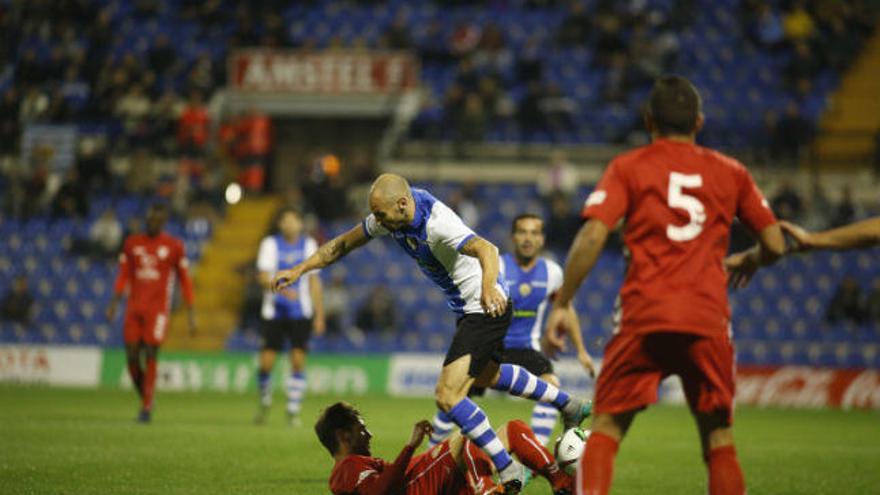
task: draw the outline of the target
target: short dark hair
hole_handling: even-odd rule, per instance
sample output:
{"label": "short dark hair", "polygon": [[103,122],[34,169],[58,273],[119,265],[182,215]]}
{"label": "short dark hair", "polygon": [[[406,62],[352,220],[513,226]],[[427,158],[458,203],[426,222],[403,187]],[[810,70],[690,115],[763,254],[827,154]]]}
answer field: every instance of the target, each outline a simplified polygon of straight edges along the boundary
{"label": "short dark hair", "polygon": [[530,213],[522,213],[516,216],[513,220],[511,226],[511,232],[512,234],[516,232],[517,225],[519,221],[527,219],[534,219],[538,220],[542,222],[542,232],[543,230],[543,221],[544,221],[542,217],[534,213]]}
{"label": "short dark hair", "polygon": [[277,223],[284,215],[289,214],[293,214],[302,219],[303,215],[301,211],[294,207],[289,206],[285,206],[278,210],[275,218]]}
{"label": "short dark hair", "polygon": [[148,212],[152,211],[153,212],[158,213],[169,214],[170,213],[170,209],[169,205],[165,202],[157,201],[158,202],[151,203],[148,208]]}
{"label": "short dark hair", "polygon": [[331,455],[335,455],[339,447],[336,432],[340,430],[347,430],[360,421],[361,416],[358,410],[351,405],[345,402],[338,402],[326,408],[319,417],[315,425],[315,431],[322,445],[329,451]]}
{"label": "short dark hair", "polygon": [[701,111],[701,98],[698,91],[690,81],[683,77],[675,75],[665,75],[656,80],[649,97],[646,112],[652,121],[656,131],[661,135],[689,135],[696,131],[698,117]]}

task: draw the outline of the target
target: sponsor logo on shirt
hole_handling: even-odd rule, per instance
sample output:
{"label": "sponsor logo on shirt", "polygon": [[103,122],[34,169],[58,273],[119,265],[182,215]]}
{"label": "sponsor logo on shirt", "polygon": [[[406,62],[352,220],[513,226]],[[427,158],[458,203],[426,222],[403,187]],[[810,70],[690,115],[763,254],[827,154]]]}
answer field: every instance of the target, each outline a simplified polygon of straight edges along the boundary
{"label": "sponsor logo on shirt", "polygon": [[596,190],[591,193],[587,198],[584,206],[587,207],[602,204],[605,200],[607,196],[606,191],[602,190]]}

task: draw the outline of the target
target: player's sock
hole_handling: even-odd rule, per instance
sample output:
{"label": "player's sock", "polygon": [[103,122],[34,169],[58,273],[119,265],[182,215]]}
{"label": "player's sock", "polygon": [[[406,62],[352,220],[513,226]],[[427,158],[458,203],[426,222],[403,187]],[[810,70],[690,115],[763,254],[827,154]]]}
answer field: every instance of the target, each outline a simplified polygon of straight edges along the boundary
{"label": "player's sock", "polygon": [[272,400],[271,377],[271,371],[260,370],[258,373],[258,387],[261,407],[270,407]]}
{"label": "player's sock", "polygon": [[745,484],[743,475],[737,457],[735,447],[732,445],[722,447],[718,447],[709,451],[707,460],[709,475],[709,495],[741,495],[745,493]]}
{"label": "player's sock", "polygon": [[525,423],[519,420],[515,420],[507,423],[507,437],[510,450],[524,466],[546,478],[556,490],[570,485],[570,480],[559,468],[549,451],[542,445],[537,437]]}
{"label": "player's sock", "polygon": [[543,380],[520,366],[506,363],[500,365],[499,372],[500,376],[497,382],[492,388],[501,391],[505,391],[517,396],[551,404],[556,408],[561,410],[570,400],[570,396],[556,387]]}
{"label": "player's sock", "polygon": [[614,461],[618,448],[618,441],[608,435],[599,432],[593,431],[589,437],[585,448],[585,452],[580,461],[577,473],[578,480],[579,495],[604,495],[609,492],[613,476]]}
{"label": "player's sock", "polygon": [[493,470],[492,462],[481,449],[473,442],[466,440],[464,448],[464,461],[466,472],[466,480],[473,494],[481,494],[485,493],[494,487]]}
{"label": "player's sock", "polygon": [[531,429],[536,437],[542,445],[546,445],[555,426],[559,413],[558,409],[551,405],[543,403],[538,403],[534,406],[531,418]]}
{"label": "player's sock", "polygon": [[443,441],[451,432],[455,425],[449,415],[442,410],[438,410],[432,420],[433,431],[431,434],[428,442],[429,448],[437,445]]}
{"label": "player's sock", "polygon": [[512,464],[513,460],[505,449],[492,428],[484,412],[470,398],[464,398],[448,411],[448,415],[461,430],[463,434],[470,439],[489,456],[499,473]]}
{"label": "player's sock", "polygon": [[287,411],[290,416],[298,416],[301,410],[301,404],[306,391],[307,384],[306,380],[306,376],[304,372],[293,372],[289,378],[287,386]]}
{"label": "player's sock", "polygon": [[143,377],[144,373],[141,367],[139,362],[135,361],[130,361],[127,363],[129,375],[133,385],[138,392],[139,396],[143,397]]}
{"label": "player's sock", "polygon": [[146,369],[143,381],[143,400],[142,398],[143,409],[147,411],[151,411],[153,407],[153,399],[157,374],[157,359],[148,357],[146,360]]}

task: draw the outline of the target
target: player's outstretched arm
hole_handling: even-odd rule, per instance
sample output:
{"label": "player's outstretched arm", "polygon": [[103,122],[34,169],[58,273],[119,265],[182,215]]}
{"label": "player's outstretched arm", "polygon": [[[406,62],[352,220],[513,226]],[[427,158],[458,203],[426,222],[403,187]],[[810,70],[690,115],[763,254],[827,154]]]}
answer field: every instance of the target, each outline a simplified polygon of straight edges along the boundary
{"label": "player's outstretched arm", "polygon": [[731,288],[743,288],[747,286],[757,270],[761,267],[773,264],[785,253],[785,241],[780,224],[775,223],[765,228],[759,233],[759,242],[751,249],[730,256],[723,261],[728,274],[728,282]]}
{"label": "player's outstretched arm", "polygon": [[433,429],[429,421],[421,420],[414,425],[410,439],[392,464],[387,465],[381,474],[374,474],[364,479],[359,483],[357,494],[362,495],[374,495],[403,494],[406,489],[406,470],[415,451],[431,433]]}
{"label": "player's outstretched arm", "polygon": [[880,216],[866,220],[841,227],[820,232],[810,232],[797,225],[784,221],[780,222],[783,231],[795,239],[796,243],[793,247],[793,251],[805,251],[819,249],[841,250],[868,247],[880,245]]}
{"label": "player's outstretched arm", "polygon": [[479,236],[474,236],[459,249],[461,253],[478,259],[482,270],[482,282],[481,305],[488,315],[495,317],[503,315],[507,305],[507,298],[497,290],[496,285],[500,269],[500,262],[499,251],[495,245]]}
{"label": "player's outstretched arm", "polygon": [[310,271],[323,268],[334,263],[352,251],[366,244],[370,239],[363,230],[362,226],[358,225],[331,240],[323,245],[313,254],[301,263],[287,270],[280,271],[274,276],[272,287],[276,292],[294,283],[302,276]]}
{"label": "player's outstretched arm", "polygon": [[567,333],[572,328],[577,326],[577,318],[571,306],[572,299],[583,281],[595,265],[608,237],[609,229],[601,220],[591,219],[581,227],[569,251],[564,270],[563,284],[557,293],[546,324],[546,333],[549,339],[558,338],[563,331]]}

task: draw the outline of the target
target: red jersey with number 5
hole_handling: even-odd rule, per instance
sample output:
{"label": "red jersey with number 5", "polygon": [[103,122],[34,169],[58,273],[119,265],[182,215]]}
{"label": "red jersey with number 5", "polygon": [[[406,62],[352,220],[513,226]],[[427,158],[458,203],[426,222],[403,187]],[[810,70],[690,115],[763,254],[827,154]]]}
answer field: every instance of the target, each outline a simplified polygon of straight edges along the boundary
{"label": "red jersey with number 5", "polygon": [[188,273],[188,264],[183,241],[165,233],[152,237],[142,234],[131,235],[125,241],[120,255],[119,270],[114,289],[116,294],[121,294],[128,286],[130,290],[127,307],[128,312],[165,313],[169,312],[175,276],[179,277],[184,300],[190,306],[193,301],[192,283]]}
{"label": "red jersey with number 5", "polygon": [[625,219],[623,237],[630,254],[628,269],[620,292],[621,312],[616,333],[680,332],[711,336],[728,332],[730,316],[723,260],[727,252],[731,225],[736,217],[756,233],[775,223],[776,219],[748,171],[741,163],[718,152],[689,143],[660,139],[651,144],[621,155],[611,162],[599,184],[586,200],[582,215],[602,222],[612,230],[621,218]]}

